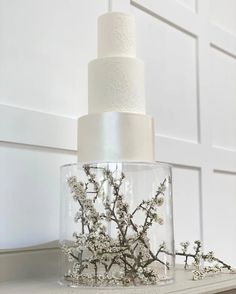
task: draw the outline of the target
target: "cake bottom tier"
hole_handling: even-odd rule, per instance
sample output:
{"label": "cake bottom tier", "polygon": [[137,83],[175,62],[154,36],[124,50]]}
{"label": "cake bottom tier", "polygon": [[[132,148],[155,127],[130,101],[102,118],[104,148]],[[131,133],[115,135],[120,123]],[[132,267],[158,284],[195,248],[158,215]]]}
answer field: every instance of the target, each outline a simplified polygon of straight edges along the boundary
{"label": "cake bottom tier", "polygon": [[91,114],[81,117],[78,121],[78,160],[85,162],[107,162],[126,161],[151,162],[155,161],[154,150],[154,123],[152,117],[147,115],[131,113],[111,112],[103,112],[105,113]]}

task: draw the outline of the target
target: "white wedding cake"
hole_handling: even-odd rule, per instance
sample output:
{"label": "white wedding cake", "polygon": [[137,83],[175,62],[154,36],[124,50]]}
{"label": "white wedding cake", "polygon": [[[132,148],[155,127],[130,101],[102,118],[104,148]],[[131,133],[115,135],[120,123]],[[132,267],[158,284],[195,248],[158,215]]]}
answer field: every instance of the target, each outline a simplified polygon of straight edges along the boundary
{"label": "white wedding cake", "polygon": [[95,113],[107,111],[115,111],[141,113],[145,113],[145,99],[144,76],[144,66],[142,61],[136,58],[135,25],[135,21],[133,16],[121,13],[108,13],[99,17],[98,22],[98,58],[90,62],[88,68],[88,91],[89,113]]}
{"label": "white wedding cake", "polygon": [[136,58],[136,48],[135,21],[133,16],[124,13],[112,12],[100,16],[98,20],[98,58],[90,62],[88,68],[88,115],[81,117],[78,121],[78,160],[84,162],[92,162],[105,161],[109,162],[126,161],[154,161],[154,132],[153,119],[149,116],[145,114],[145,97],[144,74],[144,66],[142,61]]}

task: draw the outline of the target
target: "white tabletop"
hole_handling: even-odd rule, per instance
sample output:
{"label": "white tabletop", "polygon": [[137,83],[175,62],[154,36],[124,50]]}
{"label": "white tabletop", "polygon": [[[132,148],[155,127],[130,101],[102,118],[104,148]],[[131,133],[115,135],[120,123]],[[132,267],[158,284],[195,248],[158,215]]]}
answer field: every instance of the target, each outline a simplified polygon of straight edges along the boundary
{"label": "white tabletop", "polygon": [[185,271],[182,269],[176,269],[176,279],[174,283],[170,285],[158,287],[157,286],[147,287],[103,289],[97,288],[82,289],[63,287],[57,283],[56,279],[45,280],[27,280],[15,282],[1,283],[0,286],[0,293],[3,294],[7,293],[16,294],[22,293],[25,294],[70,294],[74,293],[85,294],[93,294],[97,293],[102,294],[107,294],[111,293],[120,294],[146,294],[144,293],[152,294],[156,293],[161,294],[169,293],[182,294],[198,294],[203,293],[207,294],[216,293],[220,293],[224,291],[235,289],[235,292],[230,293],[236,293],[236,274],[219,274],[213,277],[208,277],[200,281],[192,281],[191,277],[192,277],[191,271]]}

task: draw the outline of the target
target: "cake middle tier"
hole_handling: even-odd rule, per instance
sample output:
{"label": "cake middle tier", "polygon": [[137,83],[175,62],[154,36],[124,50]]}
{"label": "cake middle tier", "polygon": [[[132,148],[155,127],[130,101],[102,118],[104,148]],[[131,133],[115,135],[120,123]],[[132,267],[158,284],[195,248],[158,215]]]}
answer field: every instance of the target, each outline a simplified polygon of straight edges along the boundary
{"label": "cake middle tier", "polygon": [[88,113],[95,113],[111,111],[141,113],[145,114],[145,96],[144,73],[144,65],[142,61],[136,58],[128,57],[108,57],[96,59],[90,62],[88,68]]}

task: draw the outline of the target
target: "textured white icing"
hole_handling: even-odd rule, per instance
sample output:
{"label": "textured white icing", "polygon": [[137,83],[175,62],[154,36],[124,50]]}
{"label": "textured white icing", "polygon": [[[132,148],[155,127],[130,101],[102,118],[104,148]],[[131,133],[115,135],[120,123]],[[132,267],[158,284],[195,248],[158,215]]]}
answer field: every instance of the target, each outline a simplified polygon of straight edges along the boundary
{"label": "textured white icing", "polygon": [[135,23],[135,19],[132,15],[116,12],[107,13],[99,17],[98,22],[98,57],[115,56],[131,56],[135,57],[136,53]]}
{"label": "textured white icing", "polygon": [[144,66],[142,61],[138,59],[129,57],[109,57],[96,59],[89,63],[88,72],[88,91],[89,113],[94,113],[110,111],[145,113],[145,99],[144,76]]}

